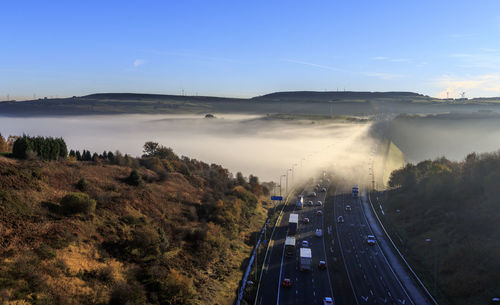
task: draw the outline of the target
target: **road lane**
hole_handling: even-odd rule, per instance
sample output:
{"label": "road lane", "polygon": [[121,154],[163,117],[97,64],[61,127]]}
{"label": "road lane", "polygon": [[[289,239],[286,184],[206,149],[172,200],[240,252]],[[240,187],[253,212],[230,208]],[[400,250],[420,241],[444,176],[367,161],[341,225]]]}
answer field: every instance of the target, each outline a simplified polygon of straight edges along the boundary
{"label": "road lane", "polygon": [[[335,219],[341,215],[344,217],[344,223],[336,223],[337,228],[346,268],[350,278],[353,290],[356,296],[357,304],[412,304],[411,300],[406,293],[403,287],[393,272],[378,244],[371,246],[366,243],[366,236],[372,234],[371,229],[367,222],[362,208],[360,199],[353,199],[347,187],[343,194],[335,197],[334,209]],[[352,211],[346,211],[345,206],[351,205]]]}

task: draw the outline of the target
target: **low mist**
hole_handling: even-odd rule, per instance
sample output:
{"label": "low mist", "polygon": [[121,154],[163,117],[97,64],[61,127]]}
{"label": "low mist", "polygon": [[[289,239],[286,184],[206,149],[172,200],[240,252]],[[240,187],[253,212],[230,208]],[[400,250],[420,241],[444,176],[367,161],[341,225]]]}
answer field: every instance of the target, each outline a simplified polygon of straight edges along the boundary
{"label": "low mist", "polygon": [[[93,152],[114,151],[118,150],[133,156],[141,156],[143,144],[147,141],[154,141],[173,149],[175,153],[206,162],[219,164],[229,169],[234,174],[240,170],[245,176],[253,174],[259,177],[261,181],[274,181],[279,183],[280,175],[285,175],[288,168],[294,171],[288,171],[289,187],[295,183],[319,174],[324,170],[328,170],[354,181],[367,180],[370,152],[373,148],[373,143],[367,135],[370,127],[370,123],[349,123],[326,121],[277,120],[255,115],[246,115],[216,114],[216,119],[208,119],[201,115],[145,115],[48,117],[28,118],[0,118],[0,132],[5,136],[22,134],[63,137],[66,141],[70,149],[81,150],[86,149]],[[283,188],[287,180],[282,177]]]}

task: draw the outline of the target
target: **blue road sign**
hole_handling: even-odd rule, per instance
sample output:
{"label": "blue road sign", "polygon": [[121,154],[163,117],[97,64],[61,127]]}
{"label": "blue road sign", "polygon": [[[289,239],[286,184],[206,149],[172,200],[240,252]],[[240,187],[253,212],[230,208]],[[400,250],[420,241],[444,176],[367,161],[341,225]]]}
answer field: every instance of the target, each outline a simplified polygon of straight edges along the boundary
{"label": "blue road sign", "polygon": [[271,200],[281,200],[279,201],[283,200],[283,197],[282,196],[271,196]]}

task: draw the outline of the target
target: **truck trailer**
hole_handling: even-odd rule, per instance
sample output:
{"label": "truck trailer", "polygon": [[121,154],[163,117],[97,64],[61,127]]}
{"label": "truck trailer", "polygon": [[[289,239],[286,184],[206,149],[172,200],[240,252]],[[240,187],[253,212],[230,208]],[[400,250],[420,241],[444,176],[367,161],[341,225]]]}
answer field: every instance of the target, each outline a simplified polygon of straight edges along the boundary
{"label": "truck trailer", "polygon": [[299,268],[300,271],[311,271],[312,269],[312,253],[310,248],[300,248]]}
{"label": "truck trailer", "polygon": [[295,237],[291,236],[287,236],[285,242],[285,255],[288,257],[293,257],[294,253],[295,253],[296,239]]}
{"label": "truck trailer", "polygon": [[359,187],[356,185],[352,187],[352,197],[356,199],[357,197],[358,199],[359,193]]}
{"label": "truck trailer", "polygon": [[288,230],[288,234],[291,235],[295,235],[297,231],[298,227],[298,214],[290,214],[289,221]]}

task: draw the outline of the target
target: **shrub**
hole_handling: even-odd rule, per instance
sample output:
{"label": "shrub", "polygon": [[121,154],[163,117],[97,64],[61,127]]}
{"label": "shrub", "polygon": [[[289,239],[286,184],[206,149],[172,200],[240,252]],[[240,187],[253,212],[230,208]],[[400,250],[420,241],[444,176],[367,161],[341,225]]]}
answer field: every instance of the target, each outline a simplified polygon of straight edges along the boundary
{"label": "shrub", "polygon": [[67,214],[75,214],[79,213],[90,214],[94,212],[96,205],[96,201],[90,198],[87,194],[81,193],[71,193],[64,196],[61,200],[61,209],[62,213]]}
{"label": "shrub", "polygon": [[82,178],[80,178],[76,185],[76,186],[79,190],[83,192],[84,191],[88,190],[89,185],[87,181],[83,176]]}
{"label": "shrub", "polygon": [[127,177],[127,182],[128,184],[136,186],[144,184],[141,176],[137,170],[135,169],[133,169],[130,174],[128,178]]}
{"label": "shrub", "polygon": [[44,260],[48,260],[52,259],[56,257],[56,253],[54,249],[53,249],[49,246],[45,244],[42,244],[39,248],[35,249],[35,253],[37,254],[40,259]]}
{"label": "shrub", "polygon": [[108,305],[123,305],[142,304],[146,304],[146,300],[143,288],[140,285],[131,283],[118,283],[114,285],[110,300]]}

